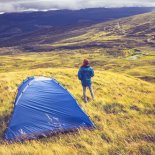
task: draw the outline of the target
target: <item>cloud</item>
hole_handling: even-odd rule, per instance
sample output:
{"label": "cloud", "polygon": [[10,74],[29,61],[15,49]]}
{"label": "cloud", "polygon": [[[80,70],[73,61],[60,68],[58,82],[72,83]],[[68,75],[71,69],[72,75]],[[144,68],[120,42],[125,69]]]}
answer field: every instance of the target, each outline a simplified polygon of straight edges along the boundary
{"label": "cloud", "polygon": [[106,7],[127,7],[136,6],[155,7],[155,0],[12,0],[0,0],[0,12],[13,12],[32,11],[42,11],[60,9],[69,9],[74,10],[87,8]]}

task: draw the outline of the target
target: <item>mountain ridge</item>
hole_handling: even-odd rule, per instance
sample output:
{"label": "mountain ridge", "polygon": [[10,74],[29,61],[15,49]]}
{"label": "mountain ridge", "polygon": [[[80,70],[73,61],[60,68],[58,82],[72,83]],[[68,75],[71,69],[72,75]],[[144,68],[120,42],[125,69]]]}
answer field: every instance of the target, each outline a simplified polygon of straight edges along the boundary
{"label": "mountain ridge", "polygon": [[[68,10],[63,10],[46,12],[42,13],[43,12],[25,13],[17,13],[0,15],[0,21],[2,24],[0,27],[0,47],[5,47],[16,46],[20,44],[21,44],[20,40],[26,40],[25,38],[28,36],[34,35],[38,36],[45,35],[49,33],[52,35],[56,35],[73,30],[78,29],[102,22],[106,22],[105,21],[133,15],[148,12],[153,9],[151,8],[113,8],[109,9],[105,8],[101,8],[99,9],[90,9],[74,11]],[[24,45],[27,42],[23,41]]]}
{"label": "mountain ridge", "polygon": [[125,48],[144,47],[154,48],[155,28],[155,17],[155,12],[149,12],[151,13],[146,13],[144,14],[127,17],[114,20],[100,23],[89,26],[82,28],[70,30],[65,32],[63,31],[52,35],[50,29],[43,30],[38,32],[38,31],[28,34],[27,33],[24,40],[22,35],[21,41],[20,36],[14,41],[18,40],[20,40],[20,42],[21,46],[20,46],[23,50],[31,52],[36,52],[57,50],[64,49],[74,49],[91,48],[95,47],[104,48],[110,48],[110,49],[117,46],[121,49]]}

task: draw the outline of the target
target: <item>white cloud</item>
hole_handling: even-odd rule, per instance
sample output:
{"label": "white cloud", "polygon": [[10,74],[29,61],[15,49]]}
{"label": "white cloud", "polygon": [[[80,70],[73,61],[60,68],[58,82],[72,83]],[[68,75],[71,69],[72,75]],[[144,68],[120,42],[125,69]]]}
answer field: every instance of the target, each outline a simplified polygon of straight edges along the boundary
{"label": "white cloud", "polygon": [[134,6],[142,6],[151,7],[155,7],[155,0],[0,0],[0,12],[12,12],[31,11],[45,10],[60,9],[72,9],[72,10],[88,8],[105,7],[115,7]]}

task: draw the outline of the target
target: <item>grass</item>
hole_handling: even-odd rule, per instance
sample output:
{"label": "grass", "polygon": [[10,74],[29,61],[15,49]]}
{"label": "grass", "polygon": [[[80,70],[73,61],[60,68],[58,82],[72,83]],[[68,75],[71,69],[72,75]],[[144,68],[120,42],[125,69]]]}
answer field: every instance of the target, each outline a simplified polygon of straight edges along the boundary
{"label": "grass", "polygon": [[[137,53],[134,53],[134,49],[128,49],[117,51],[114,49],[109,49],[95,48],[87,50],[83,49],[79,50],[70,50],[68,51],[64,50],[55,52],[41,53],[24,53],[16,55],[7,55],[1,56],[0,68],[0,72],[12,71],[16,71],[23,70],[23,68],[29,70],[29,69],[46,68],[60,68],[64,67],[69,68],[73,68],[75,65],[80,66],[81,62],[82,62],[83,58],[89,58],[91,62],[91,63],[95,69],[102,70],[109,70],[124,73],[125,71],[128,75],[130,72],[133,77],[135,69],[139,75],[144,76],[149,73],[149,75],[154,76],[154,62],[155,58],[154,51],[149,52],[147,51],[141,51],[137,58],[135,59],[128,59],[132,56],[137,56]],[[125,51],[125,55],[124,57],[124,53]]]}
{"label": "grass", "polygon": [[[130,70],[126,67],[133,63],[139,64],[144,59],[137,61],[130,61],[123,57],[119,58],[108,56],[98,50],[91,54],[85,50],[81,51],[66,52],[48,53],[38,53],[22,54],[10,56],[1,56],[0,81],[0,125],[1,129],[0,134],[0,154],[5,155],[21,155],[34,154],[38,155],[65,154],[125,154],[155,154],[155,122],[154,118],[155,112],[155,101],[154,97],[155,93],[155,87],[154,83],[146,82],[127,73]],[[75,133],[62,134],[38,140],[27,141],[23,143],[6,144],[2,138],[3,133],[7,126],[6,125],[11,113],[18,86],[23,80],[29,76],[36,76],[38,75],[47,76],[56,78],[59,81],[73,94],[83,109],[91,118],[98,129],[92,131],[86,130],[80,130]],[[77,78],[77,74],[78,68],[73,66],[75,65],[79,66],[84,56],[90,59],[95,70],[95,76],[93,80],[93,85],[95,93],[95,101],[91,100],[89,103],[85,104],[82,99],[82,90],[80,82]],[[145,66],[146,61],[143,65],[145,71],[149,72]],[[131,67],[132,72],[133,70],[138,68]],[[152,57],[147,61],[147,65],[150,59],[152,61]],[[121,68],[120,64],[125,66]],[[109,65],[109,69],[105,68]]]}
{"label": "grass", "polygon": [[[58,49],[47,53],[43,52],[31,53],[25,53],[21,49],[15,48],[0,48],[0,129],[0,155],[66,155],[70,154],[77,155],[133,155],[155,155],[155,78],[155,68],[154,70],[155,58],[154,49],[149,44],[141,47],[138,43],[144,41],[148,37],[126,36],[130,32],[135,31],[135,35],[139,35],[139,29],[135,30],[136,26],[145,27],[145,23],[150,23],[149,31],[146,36],[152,36],[154,14],[151,14],[132,17],[105,23],[102,23],[80,31],[77,30],[77,35],[70,35],[59,40],[53,44],[47,44],[48,46],[59,47],[63,46],[86,45],[90,43],[104,43],[111,46],[102,49],[101,46],[85,47],[81,49],[69,50]],[[36,140],[26,141],[22,143],[17,143],[9,144],[3,140],[3,134],[5,130],[13,108],[13,105],[19,84],[29,76],[46,76],[55,78],[65,86],[75,97],[84,111],[88,114],[96,126],[96,130],[79,130],[75,133],[61,134],[54,136]],[[82,99],[82,90],[80,82],[77,78],[77,72],[84,58],[88,58],[91,62],[91,66],[95,69],[95,76],[93,79],[93,84],[95,95],[95,101],[91,100],[86,104]],[[129,41],[138,41],[135,45]],[[91,98],[89,92],[87,96]],[[149,16],[149,20],[145,19]],[[147,34],[142,31],[141,33]],[[121,44],[124,40],[125,42]]]}
{"label": "grass", "polygon": [[73,45],[77,45],[86,44],[92,42],[102,42],[107,41],[120,39],[121,37],[117,35],[109,35],[109,33],[102,31],[97,32],[97,30],[95,33],[95,29],[91,31],[90,31],[85,34],[78,36],[73,37],[68,39],[65,39],[59,42],[54,45],[55,46],[59,47],[60,46]]}

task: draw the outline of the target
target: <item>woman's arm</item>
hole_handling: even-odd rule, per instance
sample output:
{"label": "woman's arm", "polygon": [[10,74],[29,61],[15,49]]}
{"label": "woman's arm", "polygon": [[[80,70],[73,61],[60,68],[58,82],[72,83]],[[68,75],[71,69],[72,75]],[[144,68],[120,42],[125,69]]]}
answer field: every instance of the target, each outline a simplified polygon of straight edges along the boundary
{"label": "woman's arm", "polygon": [[94,71],[91,67],[91,77],[95,76],[94,75]]}
{"label": "woman's arm", "polygon": [[82,80],[81,68],[80,70],[79,68],[78,75],[78,79],[81,80]]}

